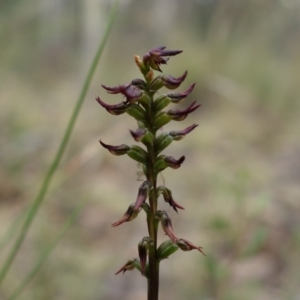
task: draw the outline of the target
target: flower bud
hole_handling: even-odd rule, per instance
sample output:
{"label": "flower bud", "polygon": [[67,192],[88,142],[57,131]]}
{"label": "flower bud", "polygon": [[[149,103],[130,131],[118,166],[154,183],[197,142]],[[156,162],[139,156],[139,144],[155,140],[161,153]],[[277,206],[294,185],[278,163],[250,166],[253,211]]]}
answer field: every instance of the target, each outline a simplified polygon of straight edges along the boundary
{"label": "flower bud", "polygon": [[188,115],[190,113],[196,110],[200,105],[195,105],[196,101],[194,101],[189,107],[183,110],[176,109],[172,109],[168,111],[167,115],[173,120],[177,121],[181,121],[185,119]]}
{"label": "flower bud", "polygon": [[185,71],[185,73],[181,76],[177,78],[173,77],[170,75],[166,75],[161,77],[163,84],[163,85],[169,89],[175,89],[179,87],[180,85],[185,79],[187,75],[187,71]]}
{"label": "flower bud", "polygon": [[163,112],[159,113],[155,118],[154,125],[154,127],[156,130],[162,127],[171,121],[171,117],[167,114]]}
{"label": "flower bud", "polygon": [[145,111],[139,106],[135,104],[131,104],[126,110],[126,111],[129,115],[133,117],[138,121],[145,122]]}
{"label": "flower bud", "polygon": [[146,200],[148,196],[151,186],[152,188],[152,184],[151,182],[146,180],[142,184],[139,188],[138,195],[134,206],[134,210],[138,210]]}
{"label": "flower bud", "polygon": [[167,94],[168,98],[170,98],[170,100],[172,103],[176,103],[177,104],[181,102],[183,100],[193,91],[195,84],[195,83],[193,84],[185,91],[181,93],[170,93],[172,92],[168,93]]}
{"label": "flower bud", "polygon": [[178,169],[181,165],[184,160],[185,160],[185,156],[180,157],[177,161],[174,157],[171,156],[169,156],[165,158],[165,162],[166,162],[168,166],[174,169]]}
{"label": "flower bud", "polygon": [[199,124],[194,124],[190,126],[183,130],[176,131],[172,131],[169,133],[173,138],[176,141],[182,140],[186,135],[187,134],[194,130],[198,125]]}
{"label": "flower bud", "polygon": [[129,149],[131,150],[127,151],[127,155],[138,162],[145,164],[147,161],[147,152],[143,149],[140,147],[136,145],[134,145]]}
{"label": "flower bud", "polygon": [[111,153],[117,156],[123,155],[127,153],[131,148],[128,146],[124,144],[123,144],[116,146],[108,145],[104,143],[100,140],[99,143]]}
{"label": "flower bud", "polygon": [[157,256],[159,261],[160,261],[167,258],[172,254],[178,250],[178,246],[171,241],[172,240],[168,240],[166,241],[165,241],[158,247],[157,252]]}
{"label": "flower bud", "polygon": [[111,224],[113,228],[120,225],[125,222],[128,222],[136,218],[140,211],[140,209],[135,209],[135,203],[134,203],[130,205],[125,213],[122,218],[118,221]]}
{"label": "flower bud", "polygon": [[171,101],[170,100],[166,95],[162,95],[160,96],[156,99],[154,100],[153,109],[156,113],[159,112],[169,105]]}
{"label": "flower bud", "polygon": [[110,113],[113,115],[118,115],[123,114],[126,110],[128,106],[129,105],[123,102],[115,105],[111,105],[107,104],[104,102],[98,97],[97,96],[96,101]]}
{"label": "flower bud", "polygon": [[202,247],[195,246],[195,245],[190,242],[186,240],[181,238],[176,241],[177,246],[182,250],[185,251],[190,251],[194,249],[198,250],[200,252],[204,255],[206,254],[202,251]]}
{"label": "flower bud", "polygon": [[157,154],[161,152],[171,144],[173,140],[173,138],[169,133],[165,133],[160,134],[156,139],[154,144],[155,150]]}
{"label": "flower bud", "polygon": [[140,70],[143,75],[146,75],[150,68],[148,67],[150,66],[145,65],[141,58],[137,55],[134,56],[134,57],[136,65],[138,66]]}

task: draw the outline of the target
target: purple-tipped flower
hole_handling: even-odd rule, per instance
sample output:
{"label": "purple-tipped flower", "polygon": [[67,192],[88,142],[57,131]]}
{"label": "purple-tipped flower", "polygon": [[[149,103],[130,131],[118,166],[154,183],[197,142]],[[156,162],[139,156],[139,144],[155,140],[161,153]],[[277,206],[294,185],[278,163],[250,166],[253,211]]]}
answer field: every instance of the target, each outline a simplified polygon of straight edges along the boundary
{"label": "purple-tipped flower", "polygon": [[140,142],[144,137],[147,132],[147,129],[143,128],[140,128],[135,131],[130,130],[130,132],[135,141]]}
{"label": "purple-tipped flower", "polygon": [[96,101],[110,113],[113,115],[119,115],[124,113],[128,107],[128,104],[127,104],[123,102],[115,105],[111,105],[107,104],[104,102],[98,97],[97,96]]}
{"label": "purple-tipped flower", "polygon": [[206,254],[202,251],[202,247],[197,246],[186,240],[181,238],[176,241],[176,243],[181,250],[186,251],[197,250],[203,254],[204,255]]}
{"label": "purple-tipped flower", "polygon": [[167,93],[167,97],[171,100],[172,103],[176,103],[177,104],[181,102],[183,100],[193,91],[195,84],[194,82],[186,91],[179,93],[173,93],[171,92]]}
{"label": "purple-tipped flower", "polygon": [[139,188],[138,195],[135,204],[134,209],[136,210],[140,208],[142,204],[146,201],[149,191],[152,186],[152,182],[145,180]]}
{"label": "purple-tipped flower", "polygon": [[136,218],[139,213],[141,209],[140,208],[136,209],[133,207],[135,207],[135,203],[134,203],[130,205],[125,213],[121,219],[116,222],[112,223],[112,227],[115,227],[120,225],[125,222],[128,222]]}
{"label": "purple-tipped flower", "polygon": [[169,156],[164,159],[168,166],[174,169],[178,169],[181,165],[185,159],[185,156],[180,157],[177,161],[174,157],[170,156]]}
{"label": "purple-tipped flower", "polygon": [[177,121],[181,121],[185,119],[188,115],[189,114],[194,111],[199,107],[201,106],[200,104],[196,105],[195,106],[196,101],[195,101],[187,108],[183,110],[175,109],[173,109],[169,110],[167,114],[168,114],[171,119]]}
{"label": "purple-tipped flower", "polygon": [[[166,235],[168,235],[172,242],[175,243],[176,243],[177,238],[174,233],[173,230],[172,226],[172,222],[171,220],[165,211],[162,211],[161,214],[161,223],[163,230],[164,231]],[[158,212],[160,212],[159,210]]]}
{"label": "purple-tipped flower", "polygon": [[128,102],[133,103],[137,101],[142,94],[142,91],[134,85],[130,84],[118,85],[120,86],[114,87],[109,87],[102,84],[102,87],[110,94],[119,94],[119,93],[123,94],[126,98],[126,102]]}
{"label": "purple-tipped flower", "polygon": [[145,275],[146,264],[147,260],[147,255],[150,244],[153,248],[153,244],[152,240],[148,237],[144,237],[140,243],[138,245],[138,250],[140,262],[140,266],[142,275]]}
{"label": "purple-tipped flower", "polygon": [[179,50],[163,50],[167,47],[162,46],[153,49],[143,56],[143,62],[145,65],[149,65],[153,70],[160,71],[161,73],[160,65],[162,64],[166,64],[168,60],[168,58],[163,58],[165,57],[174,56],[181,53],[183,51]]}
{"label": "purple-tipped flower", "polygon": [[172,194],[171,190],[165,187],[161,186],[157,188],[160,189],[161,189],[163,194],[163,199],[164,197],[165,202],[169,203],[169,204],[178,214],[177,208],[180,209],[184,210],[184,207],[183,207],[176,202],[175,201],[172,196]]}
{"label": "purple-tipped flower", "polygon": [[128,262],[123,266],[121,266],[123,267],[114,274],[116,275],[120,273],[123,272],[123,274],[127,271],[133,270],[135,268],[135,264],[137,261],[137,259],[130,259],[132,260],[128,260]]}
{"label": "purple-tipped flower", "polygon": [[199,124],[194,124],[190,126],[184,129],[185,130],[173,131],[169,132],[169,133],[173,138],[173,140],[177,141],[181,140],[189,133],[195,129],[198,125]]}
{"label": "purple-tipped flower", "polygon": [[103,143],[100,139],[99,143],[111,153],[117,156],[123,155],[127,153],[130,149],[129,145],[123,144],[116,146],[110,145]]}
{"label": "purple-tipped flower", "polygon": [[163,85],[169,89],[175,89],[179,87],[180,85],[185,79],[187,75],[187,71],[185,71],[183,75],[177,78],[174,77],[170,75],[166,75],[161,77],[161,79],[163,83]]}

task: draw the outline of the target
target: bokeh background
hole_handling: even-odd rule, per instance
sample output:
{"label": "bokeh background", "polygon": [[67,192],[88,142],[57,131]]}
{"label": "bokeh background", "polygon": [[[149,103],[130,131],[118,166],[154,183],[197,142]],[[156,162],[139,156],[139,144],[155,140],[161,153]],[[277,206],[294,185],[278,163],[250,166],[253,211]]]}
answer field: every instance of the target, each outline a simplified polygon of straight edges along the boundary
{"label": "bokeh background", "polygon": [[[181,142],[174,142],[166,152],[175,157],[186,154],[186,161],[179,170],[165,170],[161,179],[173,191],[174,199],[187,208],[177,214],[161,200],[158,206],[168,211],[176,234],[204,247],[206,258],[197,252],[178,252],[161,263],[161,299],[229,300],[254,299],[300,299],[300,141],[299,137],[300,119],[300,0],[152,0],[121,0],[118,15],[79,118],[70,144],[44,203],[0,291],[0,299],[6,299],[29,272],[41,254],[55,237],[75,206],[82,200],[86,202],[77,220],[58,245],[47,262],[21,295],[20,299],[54,300],[77,300],[146,299],[146,281],[136,270],[117,276],[113,275],[129,258],[137,257],[137,245],[141,238],[147,235],[145,219],[142,212],[134,221],[112,229],[110,224],[119,219],[136,197],[138,186],[137,174],[140,170],[136,163],[124,156],[115,158],[98,145],[99,138],[109,144],[133,143],[128,130],[137,128],[134,120],[125,115],[111,116],[95,102],[95,97],[100,96],[106,103],[120,103],[121,97],[106,94],[99,84],[114,86],[141,77],[133,61],[133,54],[142,55],[154,47],[164,45],[169,49],[183,49],[184,53],[171,59],[163,69],[164,73],[179,77],[186,69],[190,73],[179,91],[196,82],[195,90],[181,107],[197,100],[203,106],[182,122],[168,124],[163,130],[182,129],[196,122],[200,126]],[[0,262],[3,263],[18,228],[15,222],[21,216],[36,193],[60,141],[103,32],[112,1],[81,0],[13,0],[0,2],[0,232],[2,237]],[[159,241],[167,239],[160,230]]]}

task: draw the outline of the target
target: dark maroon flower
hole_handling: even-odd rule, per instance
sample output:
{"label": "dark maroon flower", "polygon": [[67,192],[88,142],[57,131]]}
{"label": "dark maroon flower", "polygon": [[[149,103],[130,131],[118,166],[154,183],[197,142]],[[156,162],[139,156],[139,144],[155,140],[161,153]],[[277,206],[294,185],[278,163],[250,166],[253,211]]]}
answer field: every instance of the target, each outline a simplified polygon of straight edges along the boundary
{"label": "dark maroon flower", "polygon": [[167,97],[171,100],[172,103],[179,103],[183,100],[193,91],[195,84],[194,82],[186,91],[179,93],[171,93],[173,92],[167,93]]}
{"label": "dark maroon flower", "polygon": [[195,105],[196,101],[194,101],[189,107],[183,110],[175,109],[173,109],[169,110],[167,114],[168,114],[171,119],[177,121],[181,121],[185,119],[188,115],[190,113],[194,111],[199,107],[202,105],[198,104],[200,105]]}
{"label": "dark maroon flower", "polygon": [[[148,237],[144,237],[140,243],[138,245],[138,250],[140,261],[140,266],[142,275],[145,275],[146,264],[147,260],[147,256],[149,245],[150,242],[151,244],[151,239]],[[153,247],[153,243],[152,241],[152,245]]]}
{"label": "dark maroon flower", "polygon": [[176,243],[177,238],[174,233],[173,230],[172,226],[172,222],[171,220],[165,211],[161,211],[161,223],[163,230],[169,237],[172,241],[174,243]]}
{"label": "dark maroon flower", "polygon": [[128,104],[123,102],[115,105],[111,105],[107,104],[104,102],[98,97],[97,96],[96,101],[110,113],[113,115],[119,115],[124,113],[128,107]]}
{"label": "dark maroon flower", "polygon": [[167,187],[163,187],[163,195],[165,202],[169,203],[169,204],[178,214],[177,208],[179,209],[183,209],[184,211],[184,207],[183,207],[177,203],[175,201],[172,196],[172,194],[171,190],[166,188]]}
{"label": "dark maroon flower", "polygon": [[130,221],[136,218],[139,213],[141,209],[135,209],[135,203],[134,203],[130,205],[125,213],[121,219],[111,224],[113,228],[114,227],[121,225],[122,223]]}
{"label": "dark maroon flower", "polygon": [[132,260],[128,260],[128,262],[119,270],[114,274],[116,275],[120,273],[123,272],[123,275],[126,271],[133,270],[135,268],[135,264],[137,261],[137,259],[130,259]]}
{"label": "dark maroon flower", "polygon": [[168,156],[164,159],[168,166],[174,169],[178,169],[181,165],[185,159],[185,156],[180,157],[177,161],[174,157],[170,156]]}
{"label": "dark maroon flower", "polygon": [[110,145],[103,143],[100,139],[99,143],[111,153],[117,156],[126,154],[130,149],[129,145],[123,144],[116,146]]}
{"label": "dark maroon flower", "polygon": [[181,238],[176,241],[176,243],[181,250],[186,251],[190,251],[194,249],[199,251],[200,252],[204,255],[206,254],[202,251],[202,247],[199,247],[186,240]]}
{"label": "dark maroon flower", "polygon": [[128,102],[132,103],[136,102],[141,95],[142,95],[142,91],[137,87],[135,85],[129,84],[120,85],[116,87],[109,87],[102,84],[102,87],[110,94],[119,94],[119,93],[123,94],[126,98],[126,102]]}
{"label": "dark maroon flower", "polygon": [[184,129],[185,130],[173,131],[169,132],[169,133],[173,138],[173,140],[178,141],[182,139],[189,133],[195,129],[198,125],[199,124],[194,124],[190,126]]}
{"label": "dark maroon flower", "polygon": [[161,73],[160,65],[162,64],[166,64],[168,60],[169,59],[164,57],[174,56],[181,53],[183,51],[179,50],[163,50],[167,47],[161,46],[163,47],[158,47],[151,50],[143,56],[143,62],[145,65],[149,65],[153,70],[160,71]]}
{"label": "dark maroon flower", "polygon": [[140,128],[135,131],[130,130],[130,132],[135,141],[140,142],[143,138],[147,132],[147,129],[143,128]]}
{"label": "dark maroon flower", "polygon": [[152,182],[145,180],[139,188],[138,195],[135,204],[134,209],[136,210],[140,208],[142,204],[146,201],[149,191],[152,186]]}
{"label": "dark maroon flower", "polygon": [[177,78],[174,77],[170,75],[166,75],[161,77],[161,79],[163,83],[163,85],[169,89],[175,89],[179,87],[180,85],[185,79],[187,75],[187,71],[185,71],[185,73],[181,76]]}

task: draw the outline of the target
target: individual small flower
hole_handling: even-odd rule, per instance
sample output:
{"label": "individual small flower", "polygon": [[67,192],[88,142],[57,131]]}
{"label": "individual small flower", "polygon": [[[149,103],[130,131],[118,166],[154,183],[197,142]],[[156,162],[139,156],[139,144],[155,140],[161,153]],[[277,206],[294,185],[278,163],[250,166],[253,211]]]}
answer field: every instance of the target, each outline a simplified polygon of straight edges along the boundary
{"label": "individual small flower", "polygon": [[152,187],[152,183],[151,182],[146,180],[142,184],[139,188],[138,195],[134,206],[134,210],[138,210],[141,206],[146,200],[150,189]]}
{"label": "individual small flower", "polygon": [[181,165],[185,159],[185,156],[180,157],[177,161],[174,157],[170,156],[169,156],[165,158],[165,162],[166,162],[168,166],[174,169],[178,169]]}
{"label": "individual small flower", "polygon": [[188,115],[189,114],[194,111],[199,107],[202,105],[198,104],[200,105],[195,105],[196,101],[194,101],[189,107],[183,110],[176,109],[172,109],[167,112],[168,116],[173,120],[177,121],[181,121],[185,119]]}
{"label": "individual small flower", "polygon": [[163,83],[163,85],[169,89],[175,89],[179,87],[180,85],[185,79],[187,75],[187,71],[185,71],[183,75],[177,78],[174,77],[170,75],[166,75],[161,77],[161,79]]}
{"label": "individual small flower", "polygon": [[177,238],[174,233],[173,230],[172,226],[172,222],[171,220],[165,211],[162,211],[161,219],[161,223],[163,230],[169,237],[173,243],[176,243]]}
{"label": "individual small flower", "polygon": [[103,143],[100,139],[99,143],[111,153],[117,156],[123,155],[127,153],[130,149],[129,145],[123,144],[116,146],[110,145]]}
{"label": "individual small flower", "polygon": [[127,271],[133,270],[135,267],[135,265],[137,261],[137,259],[130,259],[132,260],[128,260],[128,262],[123,266],[121,266],[123,267],[114,274],[116,275],[120,273],[123,272],[123,274]]}
{"label": "individual small flower", "polygon": [[123,102],[115,105],[111,105],[107,104],[104,102],[98,97],[97,96],[96,101],[110,113],[113,115],[119,115],[124,113],[128,107],[128,104]]}
{"label": "individual small flower", "polygon": [[179,93],[173,93],[171,92],[167,93],[167,97],[171,100],[172,103],[179,103],[183,100],[193,91],[195,84],[194,82],[186,91]]}
{"label": "individual small flower", "polygon": [[140,142],[143,138],[147,132],[147,129],[143,128],[140,128],[135,131],[130,130],[130,132],[135,141]]}
{"label": "individual small flower", "polygon": [[123,94],[126,98],[126,102],[128,102],[132,103],[136,102],[141,95],[142,95],[142,91],[137,87],[135,85],[129,84],[120,85],[116,87],[109,87],[102,84],[101,86],[110,94],[119,94],[119,93]]}
{"label": "individual small flower", "polygon": [[198,125],[199,124],[194,124],[190,126],[184,129],[185,130],[173,131],[169,132],[169,133],[173,138],[173,140],[177,141],[181,140],[189,133],[195,129]]}
{"label": "individual small flower", "polygon": [[179,50],[163,50],[167,47],[162,46],[153,49],[143,56],[143,62],[145,65],[149,65],[153,70],[160,71],[161,73],[160,65],[162,64],[166,64],[168,60],[168,58],[163,58],[165,57],[174,56],[181,53],[183,51]]}
{"label": "individual small flower", "polygon": [[204,255],[206,254],[202,251],[202,247],[195,246],[195,245],[190,242],[186,240],[181,238],[176,241],[176,243],[181,250],[186,251],[190,251],[194,249],[199,251],[200,252]]}
{"label": "individual small flower", "polygon": [[[144,237],[140,243],[138,245],[138,250],[140,262],[140,266],[142,275],[145,275],[145,271],[147,259],[147,255],[149,246],[150,241],[151,242],[149,237]],[[152,245],[153,247],[153,242]]]}
{"label": "individual small flower", "polygon": [[112,227],[115,227],[121,225],[122,223],[130,221],[136,218],[139,213],[141,209],[135,209],[135,203],[134,203],[130,205],[125,213],[122,218],[118,221],[112,224],[111,223]]}
{"label": "individual small flower", "polygon": [[177,208],[185,210],[184,209],[184,207],[183,207],[177,203],[175,201],[172,196],[172,194],[171,190],[164,187],[162,187],[163,189],[163,195],[165,202],[169,203],[169,204],[178,214]]}

